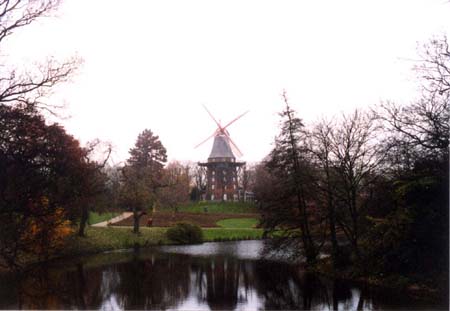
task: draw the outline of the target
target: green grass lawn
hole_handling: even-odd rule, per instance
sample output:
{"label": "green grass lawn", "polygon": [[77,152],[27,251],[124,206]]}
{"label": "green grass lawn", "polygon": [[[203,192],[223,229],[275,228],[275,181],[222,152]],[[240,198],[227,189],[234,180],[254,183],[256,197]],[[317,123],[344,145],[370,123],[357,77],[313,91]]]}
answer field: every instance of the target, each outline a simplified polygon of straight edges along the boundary
{"label": "green grass lawn", "polygon": [[183,212],[199,213],[203,213],[206,206],[208,213],[258,213],[256,206],[252,203],[244,202],[199,202],[197,203],[191,203],[178,207],[178,211]]}
{"label": "green grass lawn", "polygon": [[89,212],[88,224],[92,225],[101,222],[106,221],[114,217],[119,215],[121,213],[114,212],[110,212],[100,213],[102,214],[95,212]]}
{"label": "green grass lawn", "polygon": [[[120,249],[126,249],[134,247],[136,245],[143,247],[154,245],[167,244],[171,244],[165,234],[168,228],[164,228],[152,227],[153,228],[143,227],[140,228],[140,235],[132,234],[132,227],[88,227],[86,231],[86,237],[79,237],[75,235],[71,236],[68,240],[65,248],[60,255],[67,256],[82,254],[96,253],[109,250]],[[240,240],[249,239],[260,239],[262,235],[262,229],[238,228],[202,228],[205,242],[210,241]]]}
{"label": "green grass lawn", "polygon": [[69,254],[73,254],[94,253],[109,250],[131,248],[136,244],[142,246],[146,246],[169,243],[169,242],[165,235],[167,228],[140,228],[141,235],[136,235],[132,233],[132,227],[88,227],[86,230],[86,237],[79,237],[75,235],[69,238],[66,249],[62,252]]}
{"label": "green grass lawn", "polygon": [[246,229],[242,228],[238,229],[234,228],[203,228],[204,241],[231,240],[255,239],[259,239],[262,237],[263,231],[262,229],[250,229],[246,228]]}
{"label": "green grass lawn", "polygon": [[254,218],[233,218],[231,219],[224,219],[217,222],[217,225],[224,228],[255,228],[259,221],[258,219]]}

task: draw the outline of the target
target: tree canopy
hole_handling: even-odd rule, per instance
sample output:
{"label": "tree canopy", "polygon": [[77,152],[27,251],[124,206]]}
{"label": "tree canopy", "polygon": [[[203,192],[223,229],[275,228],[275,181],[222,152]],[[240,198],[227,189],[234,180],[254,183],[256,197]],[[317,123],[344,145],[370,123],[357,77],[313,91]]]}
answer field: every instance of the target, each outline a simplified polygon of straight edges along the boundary
{"label": "tree canopy", "polygon": [[164,185],[162,180],[164,164],[167,160],[166,150],[157,136],[150,130],[146,129],[138,135],[136,142],[134,147],[130,149],[130,157],[127,161],[127,165],[122,169],[123,181],[123,186],[121,192],[122,204],[132,209],[134,222],[134,233],[139,233],[139,223],[141,216],[145,213],[145,209],[151,208],[156,199],[156,190]]}
{"label": "tree canopy", "polygon": [[[5,106],[0,106],[0,245],[0,255],[3,262],[13,266],[22,253],[33,252],[33,243],[40,244],[29,236],[30,226],[36,226],[44,221],[49,230],[56,228],[62,224],[68,225],[67,220],[76,220],[79,214],[78,206],[86,190],[83,186],[88,178],[86,160],[86,150],[80,147],[79,142],[70,135],[58,124],[47,125],[43,117],[35,111]],[[48,243],[48,251],[52,250],[52,244]],[[51,235],[47,231],[38,230],[42,235],[44,231]]]}
{"label": "tree canopy", "polygon": [[331,260],[335,269],[351,267],[353,276],[361,274],[378,277],[385,275],[399,275],[417,280],[423,278],[445,288],[448,284],[449,155],[450,55],[446,37],[432,40],[424,49],[422,62],[416,68],[421,91],[415,101],[407,105],[385,102],[369,111],[357,111],[329,121],[322,120],[310,126],[304,126],[300,120],[294,117],[288,106],[282,114],[283,121],[273,149],[256,171],[255,193],[263,216],[264,229],[285,240],[275,247],[286,245],[294,237],[299,241],[295,255],[309,257],[306,238],[311,237],[310,244],[315,251],[321,248],[324,236],[331,244]]}

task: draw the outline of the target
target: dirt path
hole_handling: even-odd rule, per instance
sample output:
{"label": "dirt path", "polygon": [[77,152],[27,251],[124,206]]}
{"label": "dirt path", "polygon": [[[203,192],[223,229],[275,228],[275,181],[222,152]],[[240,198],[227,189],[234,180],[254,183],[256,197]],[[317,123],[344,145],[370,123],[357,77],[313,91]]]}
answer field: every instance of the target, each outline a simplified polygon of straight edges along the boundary
{"label": "dirt path", "polygon": [[108,226],[108,223],[115,224],[113,223],[119,222],[123,220],[131,217],[133,213],[131,212],[125,212],[107,221],[105,221],[95,224],[92,225],[92,227],[104,227]]}

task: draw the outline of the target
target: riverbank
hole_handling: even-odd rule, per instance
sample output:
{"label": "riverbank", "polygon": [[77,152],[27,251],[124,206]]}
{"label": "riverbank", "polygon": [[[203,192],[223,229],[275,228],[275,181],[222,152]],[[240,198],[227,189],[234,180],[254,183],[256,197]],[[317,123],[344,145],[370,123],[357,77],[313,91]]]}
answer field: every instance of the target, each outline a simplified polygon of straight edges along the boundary
{"label": "riverbank", "polygon": [[[118,226],[97,227],[89,226],[85,230],[86,236],[81,238],[75,233],[67,238],[63,248],[50,256],[48,260],[53,260],[100,253],[107,251],[126,249],[138,247],[142,248],[159,245],[174,245],[175,243],[169,240],[166,236],[167,227],[144,227],[140,228],[140,234],[137,235],[132,232],[132,227]],[[257,240],[262,238],[263,230],[256,228],[202,228],[204,242],[234,241],[247,240]],[[39,262],[30,258],[21,264],[25,266],[37,264]],[[0,266],[0,272],[7,272],[5,268]]]}
{"label": "riverbank", "polygon": [[[57,257],[64,257],[68,256],[89,254],[112,250],[123,249],[127,249],[135,247],[146,247],[154,245],[170,245],[174,243],[167,238],[165,234],[168,228],[150,227],[141,227],[139,235],[132,233],[132,227],[120,227],[110,226],[105,228],[93,227],[88,227],[86,231],[86,237],[81,237],[74,235],[68,238],[65,248],[59,253]],[[254,228],[249,229],[245,228],[202,228],[204,240],[204,242],[217,241],[233,241],[238,240],[261,239],[263,230]]]}
{"label": "riverbank", "polygon": [[425,279],[418,277],[414,278],[412,277],[408,278],[400,275],[364,275],[356,270],[351,266],[335,271],[332,266],[330,257],[319,260],[316,266],[307,269],[310,271],[329,278],[355,282],[361,285],[374,286],[379,288],[390,289],[397,291],[402,291],[414,298],[432,302],[438,302],[444,305],[448,304],[448,284],[443,276],[441,280],[434,278]]}
{"label": "riverbank", "polygon": [[217,243],[205,243],[196,245],[152,247],[138,251],[114,251],[88,256],[74,256],[70,258],[53,262],[45,267],[37,266],[18,276],[0,274],[0,309],[60,309],[64,310],[77,309],[108,309],[205,310],[209,309],[230,310],[250,310],[254,309],[275,310],[295,310],[356,309],[357,304],[361,309],[392,310],[431,310],[442,309],[441,305],[427,303],[393,291],[372,288],[352,282],[335,280],[299,270],[297,265],[278,260],[268,259],[262,254],[265,249],[264,241],[248,241]]}

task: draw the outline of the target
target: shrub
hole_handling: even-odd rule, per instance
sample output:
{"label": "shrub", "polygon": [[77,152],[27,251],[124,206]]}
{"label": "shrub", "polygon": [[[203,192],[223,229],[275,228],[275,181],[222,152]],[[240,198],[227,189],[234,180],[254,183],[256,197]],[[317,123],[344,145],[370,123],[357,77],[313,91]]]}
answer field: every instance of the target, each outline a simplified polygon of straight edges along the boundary
{"label": "shrub", "polygon": [[172,241],[177,243],[184,244],[188,244],[203,243],[203,234],[202,229],[198,226],[193,224],[187,223],[177,223],[175,226],[167,230],[167,238]]}

